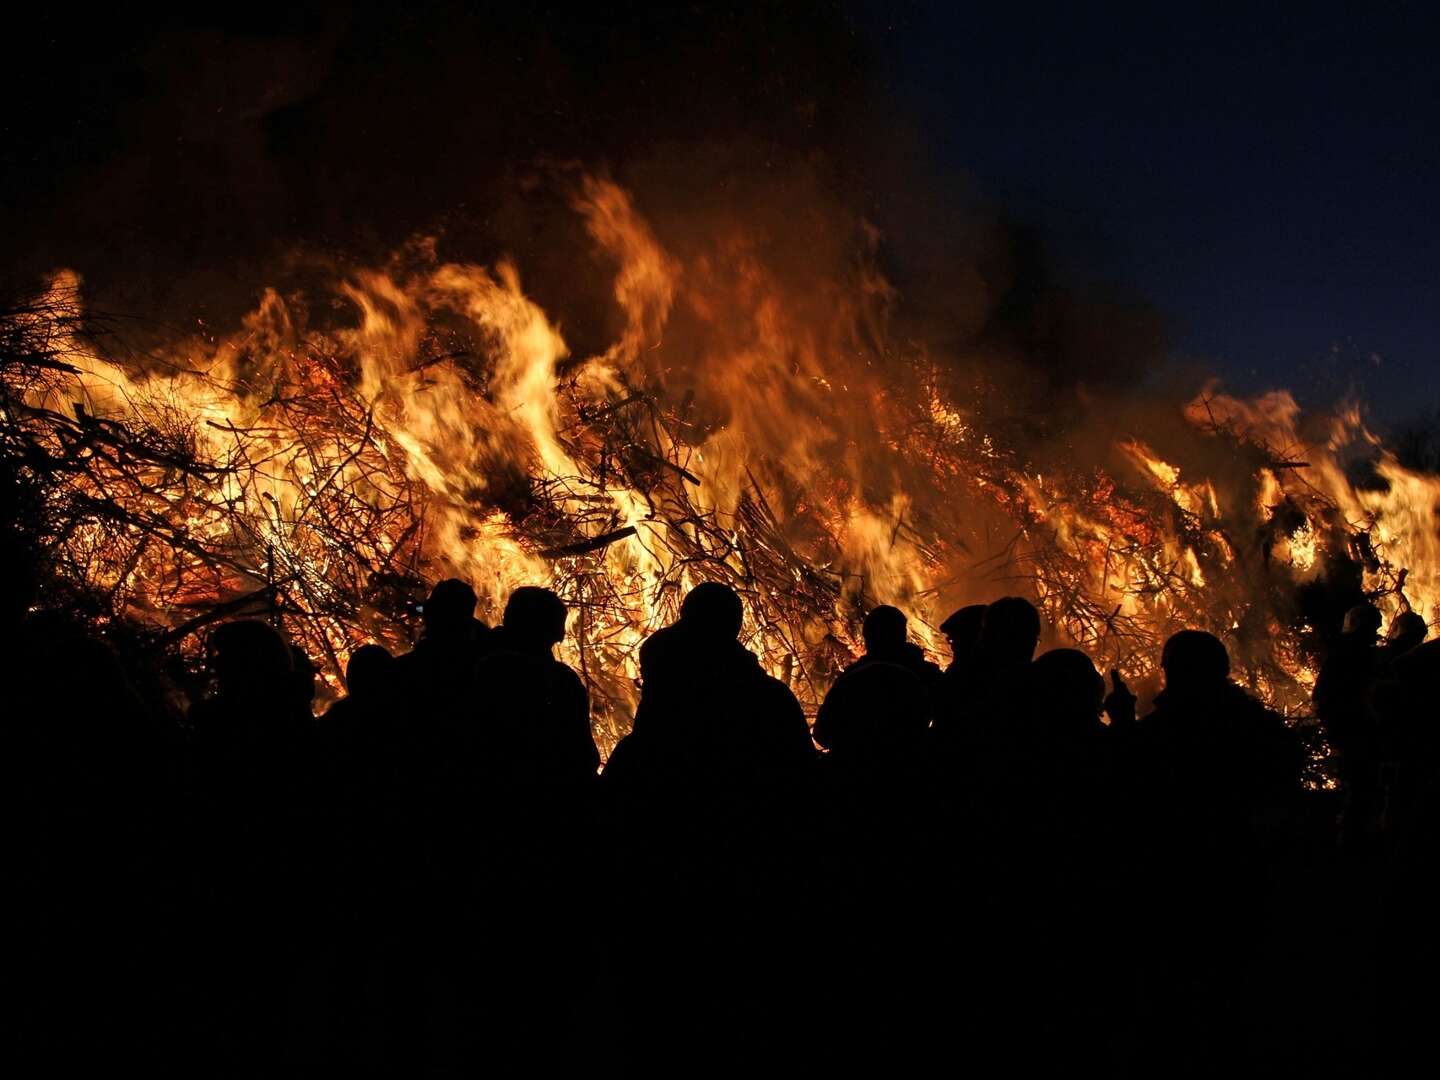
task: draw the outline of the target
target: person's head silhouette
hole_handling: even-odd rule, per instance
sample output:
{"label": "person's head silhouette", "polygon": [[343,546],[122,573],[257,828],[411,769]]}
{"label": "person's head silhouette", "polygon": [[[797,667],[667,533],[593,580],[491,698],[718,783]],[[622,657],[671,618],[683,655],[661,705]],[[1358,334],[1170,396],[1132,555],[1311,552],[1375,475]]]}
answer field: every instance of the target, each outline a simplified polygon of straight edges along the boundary
{"label": "person's head silhouette", "polygon": [[459,579],[452,578],[443,580],[436,584],[423,605],[422,616],[427,637],[435,639],[454,639],[463,638],[471,634],[473,627],[473,616],[477,601],[476,595],[469,584]]}
{"label": "person's head silhouette", "polygon": [[371,699],[384,692],[390,673],[390,666],[393,661],[391,653],[381,645],[371,643],[361,646],[351,654],[346,667],[345,677],[347,690],[350,696],[361,699]]}
{"label": "person's head silhouette", "polygon": [[1230,660],[1225,645],[1214,635],[1198,630],[1185,630],[1172,635],[1166,642],[1162,651],[1161,665],[1164,672],[1166,689],[1182,694],[1207,691],[1224,684],[1229,678]]}
{"label": "person's head silhouette", "polygon": [[1343,632],[1346,636],[1368,644],[1373,644],[1378,633],[1382,622],[1382,615],[1376,606],[1367,602],[1362,602],[1351,607],[1345,614],[1343,625]]}
{"label": "person's head silhouette", "polygon": [[983,617],[979,649],[989,661],[1004,666],[1014,666],[1032,661],[1039,639],[1041,626],[1038,612],[1034,605],[1021,596],[1002,597],[987,606]]}
{"label": "person's head silhouette", "polygon": [[1105,696],[1105,682],[1088,655],[1078,650],[1067,648],[1056,648],[1048,651],[1036,659],[1031,669],[1033,677],[1032,697],[1043,719],[1068,725],[1077,724],[1097,724]]}
{"label": "person's head silhouette", "polygon": [[1398,613],[1392,621],[1387,634],[1387,643],[1393,653],[1398,654],[1406,652],[1423,642],[1428,634],[1428,627],[1423,617],[1412,610]]}
{"label": "person's head silhouette", "polygon": [[905,643],[908,626],[906,616],[897,608],[886,604],[872,609],[866,616],[863,623],[862,632],[867,652],[885,653],[892,652]]}
{"label": "person's head silhouette", "polygon": [[939,628],[949,641],[953,657],[960,658],[966,656],[975,648],[979,640],[987,605],[967,605],[953,612],[940,624]]}
{"label": "person's head silhouette", "polygon": [[564,638],[567,613],[566,604],[550,589],[533,586],[523,586],[513,591],[504,610],[503,623],[506,636],[520,651],[548,652]]}
{"label": "person's head silhouette", "polygon": [[704,641],[719,643],[736,640],[743,625],[743,605],[738,595],[729,587],[719,582],[706,582],[698,585],[687,594],[681,606],[680,622],[688,631]]}
{"label": "person's head silhouette", "polygon": [[239,698],[293,693],[295,674],[292,650],[271,626],[256,620],[238,620],[218,626],[210,635],[208,643],[210,666],[216,678],[217,690],[221,698]]}

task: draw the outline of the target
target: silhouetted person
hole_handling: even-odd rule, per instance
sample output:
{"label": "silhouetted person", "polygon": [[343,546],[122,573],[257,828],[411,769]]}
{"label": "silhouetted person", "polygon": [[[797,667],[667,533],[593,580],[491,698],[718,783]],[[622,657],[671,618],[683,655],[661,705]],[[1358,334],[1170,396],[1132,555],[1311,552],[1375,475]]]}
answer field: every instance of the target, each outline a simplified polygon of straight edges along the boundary
{"label": "silhouetted person", "polygon": [[1428,634],[1428,626],[1424,618],[1415,611],[1406,611],[1397,614],[1392,621],[1382,648],[1383,661],[1388,662],[1405,654],[1425,641]]}
{"label": "silhouetted person", "polygon": [[1435,856],[1440,847],[1440,724],[1436,706],[1440,699],[1440,639],[1413,646],[1386,664],[1372,691],[1372,705],[1379,724],[1383,805],[1381,815],[1384,860],[1358,864],[1371,873],[1356,884],[1363,898],[1374,897],[1378,877],[1383,884],[1376,947],[1378,958],[1376,1013],[1380,1020],[1385,1066],[1398,1076],[1433,1043],[1436,999],[1433,974],[1440,963],[1440,934],[1436,931],[1435,898],[1440,891],[1440,869]]}
{"label": "silhouetted person", "polygon": [[1004,597],[987,606],[982,622],[980,638],[977,644],[977,655],[981,663],[994,666],[1008,675],[1013,675],[1024,671],[1033,658],[1040,634],[1040,623],[1038,611],[1031,602],[1021,597]]}
{"label": "silhouetted person", "polygon": [[315,724],[299,694],[292,651],[275,631],[264,623],[246,620],[222,624],[211,633],[208,644],[216,694],[189,711],[196,749],[196,786],[208,860],[202,874],[208,896],[212,955],[203,958],[214,995],[213,1008],[220,1022],[218,1058],[243,1073],[258,1066],[256,1058],[295,1054],[300,1025],[288,1011],[307,942],[313,940],[313,849],[317,839],[313,806],[320,778],[315,759]]}
{"label": "silhouetted person", "polygon": [[552,654],[565,635],[567,612],[564,602],[550,589],[526,586],[510,593],[501,625],[488,635],[487,654],[475,667],[468,711],[456,730],[443,787],[443,829],[437,829],[437,872],[443,894],[426,915],[436,924],[436,977],[450,1003],[440,1039],[447,1056],[458,1062],[541,1057],[550,1063],[575,1062],[580,1052],[583,1010],[590,1005],[595,925],[587,899],[598,895],[590,851],[596,827],[594,803],[599,757],[592,735],[588,693],[579,676]]}
{"label": "silhouetted person", "polygon": [[1379,811],[1379,731],[1369,707],[1370,692],[1383,657],[1375,642],[1381,621],[1380,611],[1366,602],[1347,611],[1342,631],[1319,670],[1313,693],[1314,709],[1337,760],[1337,770],[1345,795],[1341,817],[1342,841],[1351,846],[1372,835]]}
{"label": "silhouetted person", "polygon": [[388,650],[377,644],[366,644],[355,650],[349,658],[345,673],[347,695],[329,706],[320,722],[325,749],[331,760],[330,768],[342,790],[349,792],[343,799],[348,804],[355,799],[367,801],[378,800],[384,793],[382,775],[388,772],[391,762],[394,721],[391,714],[397,705],[392,693],[394,658]]}
{"label": "silhouetted person", "polygon": [[1173,1055],[1178,1045],[1210,1062],[1244,1052],[1261,1033],[1256,968],[1263,942],[1270,940],[1267,853],[1285,837],[1280,829],[1301,794],[1302,748],[1280,717],[1229,680],[1229,656],[1223,642],[1209,633],[1187,629],[1167,640],[1161,658],[1165,685],[1136,731],[1139,770],[1135,818],[1143,829],[1145,889],[1152,900],[1144,912],[1146,936],[1161,945],[1145,951],[1146,984],[1142,991],[1150,1054]]}
{"label": "silhouetted person", "polygon": [[64,613],[41,612],[24,619],[3,658],[3,789],[7,810],[5,869],[7,922],[5,937],[7,1060],[18,1075],[85,1075],[122,1060],[146,1069],[159,1066],[182,1031],[172,1020],[181,1002],[163,995],[183,978],[169,937],[178,914],[179,875],[171,862],[182,852],[175,831],[183,815],[167,746],[154,717],[138,697],[116,653]]}
{"label": "silhouetted person", "polygon": [[375,843],[385,800],[392,795],[398,702],[393,695],[393,655],[379,644],[365,644],[351,654],[345,670],[346,696],[330,705],[319,724],[327,761],[332,815],[359,846]]}
{"label": "silhouetted person", "polygon": [[403,720],[393,693],[393,655],[379,644],[365,644],[351,653],[345,669],[346,696],[329,706],[319,724],[324,753],[326,846],[316,857],[327,856],[328,888],[324,889],[333,955],[329,971],[334,1002],[338,1056],[332,1064],[336,1070],[363,1073],[377,1066],[377,1055],[384,1051],[387,1020],[382,1006],[390,922],[396,918],[388,879],[398,865],[396,848],[413,840],[399,832],[397,816],[396,728]]}
{"label": "silhouetted person", "polygon": [[1087,655],[1072,648],[1046,651],[1030,665],[1022,700],[992,746],[986,766],[1002,783],[991,788],[994,802],[987,819],[1001,846],[994,887],[999,901],[989,930],[999,938],[1001,953],[994,963],[995,989],[1028,1001],[1015,1038],[1030,1036],[1043,1044],[1041,1060],[1110,1060],[1126,1037],[1136,946],[1122,908],[1134,894],[1132,817],[1137,809],[1128,788],[1127,728],[1101,723],[1107,700],[1105,681]]}
{"label": "silhouetted person", "polygon": [[[957,655],[938,689],[936,713],[930,735],[934,783],[946,846],[959,855],[946,863],[948,877],[940,883],[935,929],[937,950],[945,966],[974,968],[976,987],[1015,977],[1007,953],[1013,942],[995,927],[1008,925],[1012,917],[1016,823],[1012,810],[1015,764],[1025,755],[1025,718],[1030,686],[1029,671],[1040,632],[1039,612],[1021,597],[1004,597],[985,607],[975,647]],[[950,1013],[970,1017],[976,1038],[1003,1040],[1000,997],[952,984],[950,992],[959,996]]]}
{"label": "silhouetted person", "polygon": [[933,707],[925,684],[911,667],[868,657],[849,666],[831,688],[818,712],[814,730],[815,741],[835,755],[869,763],[900,753],[916,752],[923,744]]}
{"label": "silhouetted person", "polygon": [[[423,633],[414,650],[395,659],[391,669],[398,721],[395,732],[396,764],[402,790],[399,806],[410,819],[412,857],[424,863],[455,822],[443,803],[453,789],[453,772],[464,764],[456,754],[474,724],[474,676],[489,628],[475,618],[476,596],[470,585],[458,579],[446,579],[436,584],[422,607]],[[429,870],[416,864],[403,876],[423,892]]]}
{"label": "silhouetted person", "polygon": [[302,778],[294,769],[308,763],[314,731],[294,667],[294,653],[273,629],[259,621],[245,620],[222,624],[211,633],[208,648],[216,688],[213,697],[191,707],[190,716],[201,766],[216,785],[211,794],[212,806],[227,826],[253,833],[257,821],[273,822],[270,814],[289,814]]}
{"label": "silhouetted person", "polygon": [[928,688],[937,684],[942,675],[941,668],[926,658],[923,649],[918,645],[907,640],[908,621],[900,609],[887,605],[882,605],[871,610],[867,615],[862,626],[866,654],[845,668],[847,673],[868,665],[878,663],[894,664],[910,671]]}
{"label": "silhouetted person", "polygon": [[1030,706],[1032,717],[1049,734],[1059,738],[1087,740],[1102,735],[1105,730],[1100,720],[1105,694],[1105,684],[1090,658],[1079,650],[1068,648],[1050,649],[1036,659],[1031,667]]}
{"label": "silhouetted person", "polygon": [[639,650],[643,691],[635,722],[635,733],[648,736],[652,729],[667,746],[691,755],[698,762],[702,753],[714,753],[713,767],[721,770],[732,764],[796,763],[814,756],[802,709],[789,689],[761,669],[758,658],[737,640],[743,623],[743,606],[734,591],[720,583],[706,582],[691,590],[682,604],[679,621],[652,634]]}
{"label": "silhouetted person", "polygon": [[1395,615],[1383,644],[1378,648],[1365,702],[1368,722],[1373,725],[1380,787],[1375,796],[1379,826],[1384,830],[1387,847],[1408,843],[1401,836],[1413,837],[1415,793],[1425,786],[1414,781],[1428,771],[1430,754],[1426,721],[1434,698],[1427,698],[1426,676],[1440,651],[1433,642],[1428,648],[1421,647],[1429,633],[1425,619],[1412,610]]}
{"label": "silhouetted person", "polygon": [[984,613],[979,640],[966,664],[952,666],[946,673],[941,689],[942,701],[936,723],[939,747],[954,759],[972,758],[995,738],[1025,693],[1026,678],[1040,635],[1039,611],[1026,599],[1011,596],[990,603]]}
{"label": "silhouetted person", "polygon": [[1221,640],[1203,631],[1185,630],[1174,635],[1165,643],[1161,662],[1165,683],[1144,723],[1147,744],[1161,753],[1166,766],[1186,794],[1208,792],[1200,802],[1201,812],[1220,807],[1246,813],[1270,801],[1289,798],[1298,788],[1301,762],[1299,746],[1279,716],[1229,680],[1229,654]]}
{"label": "silhouetted person", "polygon": [[917,973],[914,958],[934,954],[932,911],[939,893],[935,882],[947,871],[952,853],[940,843],[939,822],[928,769],[927,736],[934,701],[922,680],[909,667],[873,659],[855,664],[835,682],[820,708],[815,725],[815,739],[829,751],[820,761],[813,836],[808,840],[818,864],[819,884],[810,903],[810,925],[821,951],[813,995],[817,1023],[851,1052],[867,1056],[893,1049],[896,1031],[929,1029],[935,984]]}
{"label": "silhouetted person", "polygon": [[1398,863],[1414,866],[1431,860],[1440,831],[1440,723],[1436,722],[1436,702],[1440,700],[1440,640],[1415,645],[1389,660],[1373,689],[1371,703],[1378,730],[1383,786],[1382,820],[1387,848]]}
{"label": "silhouetted person", "polygon": [[345,670],[346,696],[330,705],[320,723],[327,763],[333,815],[357,845],[375,844],[385,801],[393,795],[396,726],[401,720],[395,714],[399,704],[393,695],[393,655],[379,644],[365,644],[351,654]]}
{"label": "silhouetted person", "polygon": [[[788,687],[764,672],[755,656],[738,641],[744,608],[733,589],[707,582],[686,595],[678,622],[652,634],[639,651],[643,690],[633,732],[614,749],[601,780],[615,844],[613,870],[624,916],[614,931],[607,992],[635,1001],[618,1036],[624,1044],[691,1046],[708,1032],[745,1030],[757,1038],[795,1035],[790,1016],[806,967],[803,885],[811,839],[801,817],[809,808],[808,782],[815,755],[802,710]],[[774,977],[757,982],[752,975],[761,966]]]}
{"label": "silhouetted person", "polygon": [[472,587],[458,579],[446,579],[436,584],[422,607],[423,634],[415,649],[397,659],[393,674],[401,693],[419,710],[429,714],[424,720],[435,728],[434,734],[458,721],[457,712],[464,710],[474,668],[484,648],[488,627],[474,617],[477,600]]}
{"label": "silhouetted person", "polygon": [[468,897],[464,888],[475,859],[464,847],[477,814],[457,808],[474,778],[473,730],[480,721],[475,692],[476,667],[485,650],[490,629],[474,616],[478,598],[468,582],[453,578],[437,582],[421,607],[423,634],[413,650],[396,658],[392,666],[395,770],[390,871],[386,880],[389,935],[386,946],[387,1054],[384,1072],[402,1071],[435,1055],[434,1023],[445,997],[437,989],[437,980],[456,950],[452,937]]}
{"label": "silhouetted person", "polygon": [[372,643],[361,646],[352,653],[347,663],[345,674],[347,698],[365,706],[379,700],[384,694],[391,679],[391,666],[395,660],[387,648],[377,644]]}
{"label": "silhouetted person", "polygon": [[528,586],[515,589],[507,602],[503,624],[492,633],[488,657],[479,665],[477,682],[482,707],[489,715],[483,726],[496,748],[499,769],[524,774],[522,783],[588,787],[595,778],[600,762],[590,725],[588,691],[573,670],[554,658],[553,649],[565,636],[566,608],[564,602],[549,589]]}
{"label": "silhouetted person", "polygon": [[940,624],[939,629],[946,637],[950,644],[952,659],[947,669],[963,668],[969,661],[979,641],[987,605],[978,604],[961,607],[952,613]]}

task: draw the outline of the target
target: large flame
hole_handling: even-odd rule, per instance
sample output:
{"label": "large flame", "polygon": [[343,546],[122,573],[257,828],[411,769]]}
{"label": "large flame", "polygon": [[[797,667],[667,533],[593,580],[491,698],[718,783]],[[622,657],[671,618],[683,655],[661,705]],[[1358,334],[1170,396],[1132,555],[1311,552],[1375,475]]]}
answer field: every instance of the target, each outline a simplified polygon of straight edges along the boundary
{"label": "large flame", "polygon": [[[590,357],[573,357],[556,320],[526,294],[519,266],[441,263],[423,243],[388,268],[347,274],[333,289],[347,313],[337,331],[311,325],[316,305],[269,290],[237,331],[143,360],[112,355],[58,321],[45,328],[60,364],[39,374],[7,369],[7,424],[25,427],[60,461],[74,519],[55,552],[63,571],[113,599],[115,613],[164,628],[179,643],[213,611],[268,610],[321,661],[334,687],[348,651],[366,639],[403,647],[415,634],[408,607],[429,580],[456,574],[473,582],[491,619],[515,585],[550,584],[573,607],[566,654],[595,692],[597,736],[607,748],[625,730],[636,694],[636,645],[674,615],[683,592],[702,579],[727,579],[749,600],[746,638],[768,667],[813,707],[853,648],[858,613],[875,602],[902,606],[924,645],[935,648],[933,625],[958,603],[1025,591],[1041,602],[1056,640],[1088,648],[1102,664],[1144,677],[1165,635],[1185,626],[1207,627],[1229,641],[1242,678],[1279,708],[1302,711],[1313,676],[1303,621],[1288,596],[1344,558],[1361,567],[1362,587],[1390,616],[1407,607],[1433,616],[1440,591],[1435,478],[1407,470],[1348,411],[1317,436],[1283,392],[1248,402],[1209,392],[1172,417],[1231,465],[1165,460],[1139,432],[1116,430],[1104,466],[1002,443],[923,346],[892,340],[886,326],[898,299],[875,268],[868,234],[843,272],[817,270],[802,290],[768,261],[763,237],[742,227],[718,230],[677,258],[615,183],[588,179],[573,200],[591,239],[616,267],[612,296],[621,318],[612,344]],[[68,309],[79,282],[62,273],[37,311]],[[1365,483],[1352,479],[1357,448],[1369,464]]]}

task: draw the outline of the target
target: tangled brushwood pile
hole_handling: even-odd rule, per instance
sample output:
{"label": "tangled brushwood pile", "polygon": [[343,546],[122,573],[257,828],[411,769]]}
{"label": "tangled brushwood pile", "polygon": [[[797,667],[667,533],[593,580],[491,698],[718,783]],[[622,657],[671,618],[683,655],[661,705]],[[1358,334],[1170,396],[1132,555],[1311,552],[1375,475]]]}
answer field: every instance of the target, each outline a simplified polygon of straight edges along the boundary
{"label": "tangled brushwood pile", "polygon": [[121,322],[85,315],[73,275],[0,317],[0,466],[17,510],[5,542],[46,605],[61,603],[98,623],[144,628],[145,648],[186,652],[209,623],[236,614],[276,619],[337,686],[346,655],[363,640],[405,648],[426,583],[453,574],[472,580],[491,618],[515,585],[549,584],[573,609],[566,657],[590,684],[602,747],[625,732],[637,693],[635,651],[645,634],[674,617],[684,590],[702,580],[726,580],[747,600],[749,646],[811,706],[855,648],[859,616],[872,603],[898,603],[928,646],[933,624],[960,603],[1020,591],[1038,598],[1058,639],[1090,650],[1100,662],[1143,677],[1168,633],[1193,625],[1227,639],[1245,682],[1288,712],[1304,709],[1316,637],[1360,594],[1431,616],[1439,586],[1434,479],[1402,468],[1350,413],[1307,429],[1288,394],[1244,402],[1212,393],[1182,409],[1153,406],[1043,440],[1010,438],[974,371],[886,331],[896,299],[861,248],[848,267],[794,286],[738,228],[676,259],[616,185],[588,180],[573,201],[597,250],[617,267],[612,298],[622,325],[608,349],[577,361],[550,317],[523,292],[516,267],[442,263],[425,244],[386,270],[341,274],[328,307],[269,290],[237,331],[142,354],[125,351]]}

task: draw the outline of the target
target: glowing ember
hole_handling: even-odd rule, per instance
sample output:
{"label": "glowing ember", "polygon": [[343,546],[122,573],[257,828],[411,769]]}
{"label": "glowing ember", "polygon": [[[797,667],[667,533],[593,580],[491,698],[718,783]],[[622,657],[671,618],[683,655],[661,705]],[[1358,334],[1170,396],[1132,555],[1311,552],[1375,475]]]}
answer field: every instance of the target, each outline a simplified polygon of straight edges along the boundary
{"label": "glowing ember", "polygon": [[[1167,460],[1141,434],[1116,431],[1103,463],[1006,442],[924,348],[888,339],[885,314],[898,302],[861,246],[849,277],[818,274],[801,296],[743,229],[712,237],[684,261],[669,253],[620,187],[589,180],[573,200],[594,242],[617,266],[612,293],[621,318],[613,344],[594,357],[572,357],[556,321],[525,294],[519,267],[442,264],[423,243],[387,269],[350,274],[334,286],[342,328],[317,326],[318,305],[269,291],[237,332],[141,360],[112,353],[78,331],[78,281],[62,273],[44,299],[13,317],[4,369],[5,451],[44,481],[55,528],[50,553],[61,576],[107,598],[112,613],[156,626],[162,643],[181,645],[215,612],[270,611],[321,664],[332,687],[351,648],[371,638],[404,648],[424,581],[457,574],[473,582],[492,618],[513,586],[548,583],[573,605],[567,657],[592,685],[598,739],[606,749],[629,726],[639,641],[674,616],[682,593],[701,579],[726,579],[749,601],[748,643],[812,707],[848,656],[864,606],[898,604],[929,646],[935,623],[959,603],[1024,590],[1039,599],[1057,638],[1143,679],[1168,633],[1193,625],[1226,638],[1242,680],[1285,711],[1303,710],[1312,678],[1295,590],[1344,560],[1390,616],[1408,605],[1431,618],[1440,588],[1435,479],[1406,470],[1348,413],[1306,438],[1296,403],[1283,393],[1248,402],[1210,393],[1168,416],[1194,459]],[[1369,482],[1353,482],[1355,454],[1363,454]]]}

